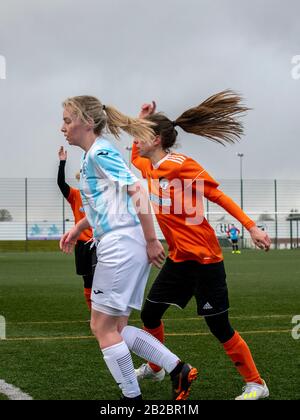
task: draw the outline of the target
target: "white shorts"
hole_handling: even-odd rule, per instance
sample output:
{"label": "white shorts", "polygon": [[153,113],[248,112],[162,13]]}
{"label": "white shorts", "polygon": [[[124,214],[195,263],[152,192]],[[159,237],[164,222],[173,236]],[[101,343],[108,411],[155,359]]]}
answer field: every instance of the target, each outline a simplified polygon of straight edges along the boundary
{"label": "white shorts", "polygon": [[92,308],[101,312],[101,307],[112,308],[120,312],[111,311],[117,315],[121,314],[130,314],[131,309],[135,309],[140,310],[142,305],[144,292],[148,278],[150,270],[146,249],[146,244],[141,226],[137,226],[121,228],[107,233],[102,236],[97,247],[97,263],[94,275],[91,298],[92,302]]}

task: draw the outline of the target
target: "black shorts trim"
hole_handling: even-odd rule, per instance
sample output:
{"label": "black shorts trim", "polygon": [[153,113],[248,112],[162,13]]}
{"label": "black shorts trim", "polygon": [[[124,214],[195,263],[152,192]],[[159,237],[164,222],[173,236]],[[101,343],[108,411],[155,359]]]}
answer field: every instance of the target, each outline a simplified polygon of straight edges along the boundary
{"label": "black shorts trim", "polygon": [[97,261],[96,251],[96,247],[94,245],[91,249],[90,246],[92,244],[81,241],[77,241],[75,248],[75,257],[76,273],[79,275],[93,275]]}
{"label": "black shorts trim", "polygon": [[228,311],[229,305],[228,291],[226,281],[226,275],[223,261],[213,264],[201,264],[196,261],[174,262],[171,259],[167,258],[166,262],[154,282],[146,299],[155,303],[163,303],[175,305],[183,309],[194,295],[197,305],[197,313],[201,316],[205,316],[216,315]]}

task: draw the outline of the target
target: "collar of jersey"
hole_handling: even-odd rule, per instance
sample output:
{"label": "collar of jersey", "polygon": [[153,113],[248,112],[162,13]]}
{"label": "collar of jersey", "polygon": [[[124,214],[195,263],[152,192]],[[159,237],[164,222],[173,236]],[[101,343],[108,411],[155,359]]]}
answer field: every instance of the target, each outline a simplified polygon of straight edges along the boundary
{"label": "collar of jersey", "polygon": [[154,169],[158,169],[161,164],[166,160],[168,159],[168,158],[171,154],[172,153],[168,153],[167,155],[155,164],[152,164],[152,165]]}
{"label": "collar of jersey", "polygon": [[109,143],[111,142],[107,139],[103,137],[98,136],[95,140],[91,147],[90,148],[87,152],[84,152],[83,158],[85,159],[86,157],[94,147],[98,146],[96,145],[104,141],[109,142]]}

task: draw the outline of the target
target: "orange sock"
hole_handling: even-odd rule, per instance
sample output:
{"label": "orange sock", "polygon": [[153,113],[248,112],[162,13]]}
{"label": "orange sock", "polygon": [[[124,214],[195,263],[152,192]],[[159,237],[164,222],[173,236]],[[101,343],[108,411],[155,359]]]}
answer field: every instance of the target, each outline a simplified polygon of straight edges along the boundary
{"label": "orange sock", "polygon": [[[153,329],[149,329],[144,326],[143,329],[147,332],[154,336],[156,338],[161,342],[163,343],[164,341],[164,325],[162,321],[159,327]],[[149,362],[148,361],[149,365],[154,372],[157,372],[161,370],[163,368],[159,366],[154,364],[154,363]]]}
{"label": "orange sock", "polygon": [[91,288],[84,288],[84,294],[87,305],[90,311],[91,311]]}
{"label": "orange sock", "polygon": [[234,335],[230,340],[223,344],[225,351],[235,365],[240,374],[243,378],[245,382],[255,382],[263,385],[263,380],[262,380],[252,357],[249,347],[239,334],[236,331]]}

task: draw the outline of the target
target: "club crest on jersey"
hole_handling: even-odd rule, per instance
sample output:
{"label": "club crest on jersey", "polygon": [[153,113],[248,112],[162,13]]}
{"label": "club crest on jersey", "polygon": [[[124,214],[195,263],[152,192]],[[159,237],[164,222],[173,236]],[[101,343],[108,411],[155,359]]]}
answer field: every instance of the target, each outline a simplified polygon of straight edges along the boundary
{"label": "club crest on jersey", "polygon": [[168,188],[169,184],[169,183],[168,179],[164,178],[161,178],[159,181],[160,188],[164,190],[166,190]]}

